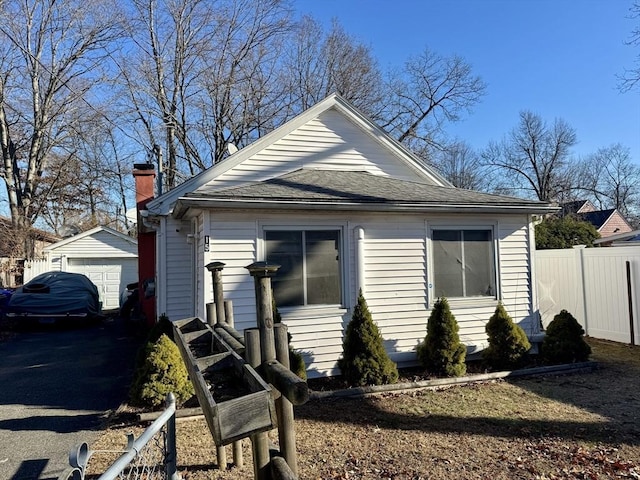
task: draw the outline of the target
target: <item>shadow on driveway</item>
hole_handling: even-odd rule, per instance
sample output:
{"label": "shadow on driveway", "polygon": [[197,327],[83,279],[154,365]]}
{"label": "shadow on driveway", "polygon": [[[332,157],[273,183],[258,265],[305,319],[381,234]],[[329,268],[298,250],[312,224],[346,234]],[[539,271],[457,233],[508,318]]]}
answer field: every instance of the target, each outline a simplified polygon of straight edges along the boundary
{"label": "shadow on driveway", "polygon": [[92,441],[109,412],[116,409],[126,398],[133,371],[134,359],[142,338],[126,328],[118,318],[109,317],[99,324],[76,328],[40,328],[20,332],[0,344],[0,420],[0,478],[15,480],[56,479],[68,467],[68,453],[78,443]]}

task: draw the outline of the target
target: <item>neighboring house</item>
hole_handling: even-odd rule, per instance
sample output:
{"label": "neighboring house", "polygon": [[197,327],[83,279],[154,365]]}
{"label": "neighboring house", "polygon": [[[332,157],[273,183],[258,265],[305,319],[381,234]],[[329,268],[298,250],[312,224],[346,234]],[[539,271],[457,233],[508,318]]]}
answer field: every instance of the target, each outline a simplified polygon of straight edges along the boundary
{"label": "neighboring house", "polygon": [[588,200],[568,202],[561,205],[563,215],[572,215],[576,218],[592,224],[600,234],[602,239],[614,235],[631,232],[633,228],[620,212],[616,209],[597,210],[595,206]]}
{"label": "neighboring house", "polygon": [[338,374],[337,361],[342,352],[343,334],[361,288],[392,359],[402,364],[415,363],[417,344],[424,339],[429,312],[438,296],[447,296],[460,327],[460,337],[472,352],[486,347],[485,325],[500,300],[515,320],[532,337],[540,332],[532,257],[534,250],[533,218],[556,210],[546,203],[457,189],[339,96],[334,94],[269,134],[169,192],[149,202],[142,214],[146,224],[157,228],[157,312],[175,320],[192,316],[204,317],[206,303],[212,301],[211,277],[204,265],[216,260],[226,264],[223,273],[225,297],[233,301],[235,326],[240,330],[256,326],[254,283],[245,267],[261,259],[282,265],[273,282],[277,306],[292,335],[293,345],[303,352],[310,377]]}
{"label": "neighboring house", "polygon": [[606,247],[629,246],[636,246],[640,245],[640,230],[634,230],[627,232],[614,234],[607,237],[598,239],[593,242],[595,246]]}
{"label": "neighboring house", "polygon": [[37,262],[26,262],[25,267],[25,282],[39,274],[48,271],[62,271],[85,274],[98,288],[103,309],[114,309],[119,307],[119,300],[120,292],[130,283],[136,282],[138,277],[137,254],[137,241],[127,235],[106,227],[101,226],[62,240],[43,249],[44,260]]}
{"label": "neighboring house", "polygon": [[[15,238],[11,219],[0,216],[0,286],[15,286],[23,284],[23,269],[25,258],[15,256],[17,251],[22,249],[16,248],[16,242],[24,243],[24,239]],[[42,258],[44,248],[60,240],[60,237],[46,231],[35,228],[30,228],[29,233],[30,241],[33,245],[33,258]]]}

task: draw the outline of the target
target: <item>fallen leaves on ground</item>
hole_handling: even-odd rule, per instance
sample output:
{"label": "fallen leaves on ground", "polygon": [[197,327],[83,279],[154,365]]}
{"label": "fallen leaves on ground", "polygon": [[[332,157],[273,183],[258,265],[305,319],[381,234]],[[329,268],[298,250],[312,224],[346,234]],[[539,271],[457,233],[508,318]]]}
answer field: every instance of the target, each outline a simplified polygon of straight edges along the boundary
{"label": "fallen leaves on ground", "polygon": [[[636,386],[640,373],[640,348],[606,342],[592,341],[595,357],[602,367],[590,373],[495,382],[447,388],[443,390],[385,394],[367,398],[318,401],[296,408],[297,460],[301,479],[343,480],[372,479],[415,480],[466,479],[509,480],[514,479],[565,480],[640,479],[640,397]],[[204,419],[178,421],[178,460],[183,480],[231,480],[253,478],[249,439],[243,441],[244,467],[217,468],[216,450]],[[121,426],[110,428],[92,448],[110,449],[115,439],[124,444],[124,433],[132,427]],[[91,459],[97,471],[101,468],[99,455]],[[277,432],[270,432],[271,441],[277,442]],[[228,461],[232,462],[231,448],[227,447]]]}

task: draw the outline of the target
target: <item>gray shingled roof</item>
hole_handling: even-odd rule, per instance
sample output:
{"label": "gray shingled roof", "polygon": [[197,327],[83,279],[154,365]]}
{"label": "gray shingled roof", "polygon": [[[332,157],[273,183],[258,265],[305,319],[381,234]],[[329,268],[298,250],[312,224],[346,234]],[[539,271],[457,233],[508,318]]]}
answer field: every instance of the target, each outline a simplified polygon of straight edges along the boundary
{"label": "gray shingled roof", "polygon": [[195,192],[187,194],[182,200],[185,205],[198,200],[265,202],[272,204],[279,202],[307,204],[316,203],[387,205],[444,206],[498,206],[548,210],[549,204],[541,202],[448,187],[435,186],[422,183],[400,180],[359,171],[301,169],[275,178],[240,186],[224,188],[214,192],[202,193]]}

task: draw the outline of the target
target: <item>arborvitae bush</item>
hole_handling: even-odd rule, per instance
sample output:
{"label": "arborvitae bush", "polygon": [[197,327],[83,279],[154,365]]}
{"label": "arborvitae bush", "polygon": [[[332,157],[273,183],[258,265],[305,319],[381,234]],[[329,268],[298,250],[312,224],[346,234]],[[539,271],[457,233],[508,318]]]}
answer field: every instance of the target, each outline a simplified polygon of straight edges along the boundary
{"label": "arborvitae bush", "polygon": [[351,385],[355,386],[389,384],[398,381],[398,372],[396,364],[390,359],[385,350],[380,332],[373,320],[364,297],[360,291],[358,301],[353,311],[352,318],[347,327],[343,343],[343,355],[338,364],[346,381]]}
{"label": "arborvitae bush", "polygon": [[489,347],[483,351],[483,359],[494,369],[509,369],[521,367],[526,360],[527,353],[531,347],[531,345],[524,331],[519,325],[515,324],[506,311],[502,303],[499,303],[494,313],[490,318],[485,328],[488,337]]}
{"label": "arborvitae bush", "polygon": [[194,395],[193,386],[188,377],[187,370],[176,344],[163,334],[155,343],[149,342],[144,346],[144,363],[137,369],[130,393],[130,400],[133,405],[156,407],[164,404],[167,394],[173,392],[176,397],[177,404],[181,404]]}
{"label": "arborvitae bush", "polygon": [[556,364],[586,361],[591,353],[591,348],[583,338],[585,331],[575,318],[567,310],[563,310],[557,314],[549,325],[546,330],[546,334],[541,347],[541,353],[544,362],[550,364]]}
{"label": "arborvitae bush", "polygon": [[466,355],[466,346],[460,342],[458,333],[459,329],[457,322],[451,311],[446,298],[440,298],[435,302],[427,324],[427,334],[423,342],[418,345],[417,350],[418,358],[422,364],[430,373],[441,376],[448,376],[452,377],[465,375],[466,371],[465,359]]}
{"label": "arborvitae bush", "polygon": [[[307,380],[306,367],[302,354],[291,346],[292,335],[287,331],[289,355],[290,370],[303,380]],[[281,323],[282,319],[275,302],[275,298],[272,299],[272,304],[274,323]]]}

